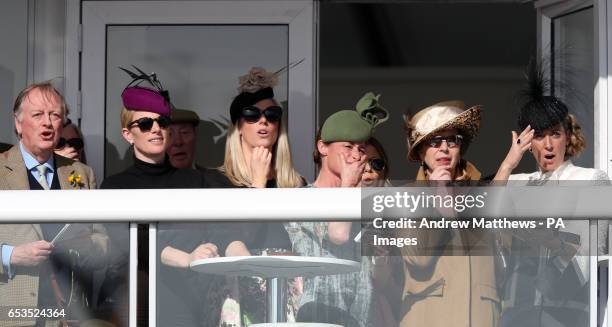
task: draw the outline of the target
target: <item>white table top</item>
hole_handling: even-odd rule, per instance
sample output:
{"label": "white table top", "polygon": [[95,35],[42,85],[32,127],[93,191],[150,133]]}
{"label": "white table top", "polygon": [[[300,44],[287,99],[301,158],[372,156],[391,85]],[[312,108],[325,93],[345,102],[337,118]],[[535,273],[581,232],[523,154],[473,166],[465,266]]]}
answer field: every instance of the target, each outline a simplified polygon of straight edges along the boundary
{"label": "white table top", "polygon": [[288,278],[300,276],[307,277],[350,273],[359,271],[361,266],[359,262],[335,258],[317,257],[293,256],[236,256],[234,257],[222,257],[203,259],[193,261],[190,265],[191,269],[199,272],[211,274],[234,276],[257,276],[265,278]]}

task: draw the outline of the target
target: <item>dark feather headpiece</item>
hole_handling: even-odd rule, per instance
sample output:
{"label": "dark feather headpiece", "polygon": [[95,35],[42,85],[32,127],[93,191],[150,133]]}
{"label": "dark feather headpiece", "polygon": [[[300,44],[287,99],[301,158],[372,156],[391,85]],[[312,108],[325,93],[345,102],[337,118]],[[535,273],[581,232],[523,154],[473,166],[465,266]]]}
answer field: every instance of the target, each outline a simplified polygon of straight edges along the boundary
{"label": "dark feather headpiece", "polygon": [[538,132],[555,126],[565,121],[569,113],[568,108],[561,100],[551,94],[551,82],[544,71],[542,63],[535,60],[531,60],[525,75],[527,82],[526,88],[521,93],[523,103],[520,109],[518,120],[519,130],[523,130],[529,125]]}

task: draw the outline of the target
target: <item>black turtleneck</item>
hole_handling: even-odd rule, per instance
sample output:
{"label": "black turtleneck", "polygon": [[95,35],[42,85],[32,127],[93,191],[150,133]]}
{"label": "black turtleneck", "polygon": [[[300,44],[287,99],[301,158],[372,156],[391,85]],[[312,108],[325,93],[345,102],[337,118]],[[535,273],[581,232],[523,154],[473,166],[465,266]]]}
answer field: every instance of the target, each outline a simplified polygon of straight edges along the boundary
{"label": "black turtleneck", "polygon": [[208,186],[202,173],[196,170],[188,169],[179,169],[172,167],[167,157],[163,164],[151,164],[135,158],[133,166],[118,174],[106,178],[101,185],[101,189],[157,189],[192,188],[204,188]]}
{"label": "black turtleneck", "polygon": [[[164,163],[160,164],[151,164],[135,158],[133,166],[120,173],[106,178],[101,185],[100,189],[159,189],[204,188],[208,187],[203,173],[198,170],[173,168],[166,156]],[[164,313],[171,320],[175,319],[191,321],[194,326],[199,319],[201,309],[196,306],[202,302],[202,294],[206,293],[208,281],[203,279],[195,272],[188,269],[181,269],[173,268],[160,264],[159,268],[158,293],[158,304],[165,308]],[[188,253],[192,251],[200,244],[210,242],[216,244],[222,255],[232,238],[225,235],[226,240],[214,236],[214,224],[196,223],[158,223],[157,259],[159,263],[161,251],[167,246],[172,246]],[[117,272],[112,275],[107,274],[108,280],[127,289],[127,266],[129,243],[129,236],[127,224],[108,224],[112,241],[116,247],[124,251],[116,251],[111,264],[114,268],[109,270]],[[138,268],[140,275],[139,285],[148,285],[147,273],[150,268],[148,264],[148,225],[138,225]],[[146,287],[138,287],[138,294],[139,320],[146,320],[148,305],[148,292]],[[153,199],[151,203],[139,205],[158,205],[159,201]],[[180,205],[180,200],[174,203],[168,201],[169,205]],[[162,320],[158,320],[158,325],[167,325]],[[173,199],[172,194],[168,193],[168,199]]]}

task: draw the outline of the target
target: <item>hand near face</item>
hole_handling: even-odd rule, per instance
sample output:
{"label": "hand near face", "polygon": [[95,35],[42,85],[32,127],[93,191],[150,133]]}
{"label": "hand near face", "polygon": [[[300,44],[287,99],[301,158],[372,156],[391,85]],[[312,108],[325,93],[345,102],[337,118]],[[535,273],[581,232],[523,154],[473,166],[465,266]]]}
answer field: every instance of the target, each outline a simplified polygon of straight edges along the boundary
{"label": "hand near face", "polygon": [[429,177],[429,180],[436,181],[451,181],[452,179],[451,170],[451,166],[449,165],[445,165],[443,166],[437,166],[432,172]]}
{"label": "hand near face", "polygon": [[366,163],[367,156],[365,154],[361,154],[359,159],[352,162],[350,162],[347,154],[343,152],[339,152],[340,157],[341,171],[340,177],[341,181],[341,187],[355,187],[360,183],[362,175],[364,171]]}
{"label": "hand near face", "polygon": [[193,250],[189,255],[189,261],[191,262],[195,260],[210,258],[218,257],[219,256],[217,251],[218,251],[217,247],[214,244],[210,243],[206,243],[200,245]]}
{"label": "hand near face", "polygon": [[30,267],[35,267],[44,261],[47,260],[52,251],[54,247],[51,243],[42,240],[15,246],[12,252],[10,260],[10,264],[15,266]]}
{"label": "hand near face", "polygon": [[252,153],[251,162],[251,167],[252,187],[261,188],[265,188],[266,186],[268,176],[270,169],[272,158],[272,153],[266,148],[262,146],[254,148]]}
{"label": "hand near face", "polygon": [[527,126],[521,133],[520,135],[517,135],[515,131],[512,131],[512,142],[511,147],[506,157],[500,166],[493,181],[507,181],[509,178],[513,170],[517,167],[525,152],[531,148],[535,130],[531,129],[531,126]]}
{"label": "hand near face", "polygon": [[520,162],[525,152],[531,148],[531,142],[533,139],[535,131],[528,125],[519,135],[514,131],[512,131],[512,144],[508,153],[506,157],[503,162],[506,168],[512,170],[516,168]]}

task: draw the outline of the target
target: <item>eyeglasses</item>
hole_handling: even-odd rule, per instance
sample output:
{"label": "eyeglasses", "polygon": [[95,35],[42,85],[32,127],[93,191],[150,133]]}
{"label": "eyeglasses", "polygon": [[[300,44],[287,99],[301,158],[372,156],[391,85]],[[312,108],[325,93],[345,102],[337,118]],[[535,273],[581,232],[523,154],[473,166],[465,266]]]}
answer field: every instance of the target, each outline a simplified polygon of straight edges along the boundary
{"label": "eyeglasses", "polygon": [[282,114],[282,108],[278,106],[271,106],[265,109],[266,110],[261,110],[254,106],[250,106],[243,108],[241,112],[241,116],[249,123],[254,123],[258,121],[263,114],[268,122],[277,122],[281,120]]}
{"label": "eyeglasses", "polygon": [[61,149],[65,147],[67,145],[73,148],[78,151],[79,150],[80,150],[84,147],[84,143],[82,139],[80,138],[76,138],[66,139],[62,137],[61,136],[58,143],[55,148],[57,149]]}
{"label": "eyeglasses", "polygon": [[442,144],[444,142],[446,142],[448,147],[451,148],[458,147],[456,146],[461,146],[463,142],[463,136],[461,135],[452,135],[448,136],[435,136],[425,142],[430,146],[435,148],[439,148]]}
{"label": "eyeglasses", "polygon": [[374,170],[378,172],[380,172],[384,170],[386,165],[384,160],[379,158],[375,159],[372,159],[368,161],[369,166]]}
{"label": "eyeglasses", "polygon": [[154,122],[157,122],[160,128],[165,129],[169,127],[171,123],[171,119],[164,116],[160,116],[156,118],[144,117],[131,122],[126,127],[130,128],[137,125],[142,133],[147,132],[151,130]]}

